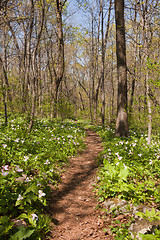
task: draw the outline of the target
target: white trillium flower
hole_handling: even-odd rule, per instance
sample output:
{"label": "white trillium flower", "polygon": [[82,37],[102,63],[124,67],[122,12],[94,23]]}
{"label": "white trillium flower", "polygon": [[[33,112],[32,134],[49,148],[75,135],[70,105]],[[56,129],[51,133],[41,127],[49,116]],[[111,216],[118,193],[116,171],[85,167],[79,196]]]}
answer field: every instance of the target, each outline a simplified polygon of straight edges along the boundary
{"label": "white trillium flower", "polygon": [[10,173],[8,172],[3,172],[2,170],[2,175],[4,176],[6,176]]}
{"label": "white trillium flower", "polygon": [[18,201],[22,200],[24,198],[20,195],[22,194],[19,194],[17,200]]}
{"label": "white trillium flower", "polygon": [[9,165],[4,165],[6,166],[2,166],[3,170],[8,171],[9,169]]}
{"label": "white trillium flower", "polygon": [[51,161],[47,160],[46,161],[44,164],[47,165],[51,163],[49,162]]}
{"label": "white trillium flower", "polygon": [[40,182],[38,180],[37,182],[37,186],[41,186]]}
{"label": "white trillium flower", "polygon": [[24,160],[25,162],[30,158],[28,156],[24,156]]}
{"label": "white trillium flower", "polygon": [[35,219],[37,221],[38,220],[38,216],[37,215],[33,213],[34,214],[31,214],[33,222]]}
{"label": "white trillium flower", "polygon": [[19,168],[19,166],[17,166],[16,172],[23,172],[23,169]]}
{"label": "white trillium flower", "polygon": [[39,197],[40,198],[46,195],[42,190],[40,190],[38,191]]}
{"label": "white trillium flower", "polygon": [[28,176],[25,181],[28,182],[32,181],[30,180]]}
{"label": "white trillium flower", "polygon": [[127,166],[123,163],[124,168],[127,169]]}
{"label": "white trillium flower", "polygon": [[119,156],[118,155],[118,159],[120,160],[124,157]]}

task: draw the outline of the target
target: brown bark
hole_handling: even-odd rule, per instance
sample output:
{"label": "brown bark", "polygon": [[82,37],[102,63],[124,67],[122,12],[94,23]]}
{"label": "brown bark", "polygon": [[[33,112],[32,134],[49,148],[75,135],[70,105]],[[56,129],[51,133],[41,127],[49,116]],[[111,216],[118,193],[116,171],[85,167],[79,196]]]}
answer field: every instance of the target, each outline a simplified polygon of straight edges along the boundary
{"label": "brown bark", "polygon": [[135,3],[135,9],[134,24],[135,25],[134,28],[135,36],[134,51],[134,66],[133,75],[132,84],[131,93],[129,105],[129,116],[131,122],[131,120],[133,104],[135,89],[136,78],[136,74],[137,60],[136,62],[137,56],[137,40],[138,30],[136,26],[137,16],[137,6]]}
{"label": "brown bark", "polygon": [[102,124],[104,127],[105,121],[105,90],[104,81],[104,77],[105,65],[104,67],[105,60],[105,56],[104,41],[104,26],[103,11],[103,0],[101,0],[101,26],[102,42],[102,60],[101,58],[102,62],[102,81],[101,90],[102,94],[101,92],[102,102]]}
{"label": "brown bark", "polygon": [[58,109],[58,95],[59,87],[62,81],[64,73],[64,44],[63,33],[62,16],[62,9],[66,1],[62,2],[61,0],[56,0],[56,16],[57,24],[56,28],[57,32],[57,53],[56,66],[56,70],[54,67],[54,65],[53,65],[55,77],[55,94],[54,98],[55,102],[54,113],[54,117],[57,117]]}
{"label": "brown bark", "polygon": [[[146,1],[142,4],[142,8],[143,10],[141,12],[141,8],[139,4],[138,3],[138,8],[141,19],[141,23],[143,31],[143,35],[144,49],[145,56],[144,58],[147,63],[147,59],[149,56],[149,32],[148,15],[148,0],[144,0]],[[151,104],[149,94],[150,91],[148,90],[150,89],[149,82],[149,69],[146,68],[145,84],[146,90],[146,102],[148,113],[148,139],[147,141],[149,145],[151,144],[151,140],[152,126],[152,115]]]}
{"label": "brown bark", "polygon": [[116,128],[116,135],[121,137],[124,136],[128,137],[128,124],[127,103],[127,78],[126,57],[126,52],[125,31],[124,10],[124,0],[115,0],[115,10],[116,30],[116,45],[117,65],[118,85],[117,113]]}
{"label": "brown bark", "polygon": [[[31,81],[32,98],[31,101],[31,116],[29,125],[28,130],[31,131],[33,126],[35,114],[36,102],[36,91],[37,75],[38,73],[36,59],[38,50],[38,46],[39,46],[42,33],[43,29],[44,20],[45,8],[44,0],[42,0],[42,8],[41,25],[38,34],[36,44],[33,52],[32,61],[32,67],[33,75]],[[31,0],[32,4],[33,7],[33,0]]]}

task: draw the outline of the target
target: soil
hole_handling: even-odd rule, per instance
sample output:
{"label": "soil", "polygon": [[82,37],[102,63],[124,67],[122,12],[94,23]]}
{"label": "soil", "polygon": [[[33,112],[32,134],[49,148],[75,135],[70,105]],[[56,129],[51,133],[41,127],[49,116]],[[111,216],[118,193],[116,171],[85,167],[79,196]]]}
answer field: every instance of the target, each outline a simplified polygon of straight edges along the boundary
{"label": "soil", "polygon": [[105,227],[103,221],[101,217],[102,213],[101,213],[100,209],[96,209],[97,205],[97,200],[93,191],[94,187],[93,185],[97,177],[97,168],[96,159],[98,155],[103,149],[101,141],[98,135],[94,132],[87,129],[86,148],[84,152],[75,157],[71,157],[69,166],[63,174],[62,177],[62,183],[56,193],[53,194],[52,204],[51,208],[54,225],[53,230],[51,234],[51,240],[93,240],[93,239],[100,240],[109,240],[114,239],[108,235],[105,235],[103,228]]}

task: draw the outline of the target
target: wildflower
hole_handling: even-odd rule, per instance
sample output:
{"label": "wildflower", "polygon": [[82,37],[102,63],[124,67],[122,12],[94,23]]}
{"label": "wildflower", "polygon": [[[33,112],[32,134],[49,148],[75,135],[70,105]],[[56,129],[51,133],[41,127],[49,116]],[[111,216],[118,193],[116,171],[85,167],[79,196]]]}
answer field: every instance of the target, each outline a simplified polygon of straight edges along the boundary
{"label": "wildflower", "polygon": [[33,222],[34,220],[37,221],[38,221],[38,216],[37,215],[33,213],[34,214],[31,214]]}
{"label": "wildflower", "polygon": [[118,155],[118,159],[120,160],[124,157],[119,156]]}
{"label": "wildflower", "polygon": [[40,182],[38,180],[37,182],[37,186],[41,186]]}
{"label": "wildflower", "polygon": [[30,180],[28,176],[25,181],[28,182],[32,181]]}
{"label": "wildflower", "polygon": [[46,195],[42,190],[40,190],[38,191],[39,197],[40,198]]}
{"label": "wildflower", "polygon": [[151,159],[150,160],[149,164],[151,165],[153,162]]}
{"label": "wildflower", "polygon": [[15,141],[15,142],[19,142],[20,139],[18,137]]}
{"label": "wildflower", "polygon": [[129,150],[129,154],[133,154],[131,150]]}
{"label": "wildflower", "polygon": [[24,160],[25,162],[30,158],[28,156],[24,156]]}
{"label": "wildflower", "polygon": [[127,169],[127,166],[123,163],[124,168]]}
{"label": "wildflower", "polygon": [[2,165],[3,170],[8,171],[9,170],[9,166],[7,165],[3,166]]}
{"label": "wildflower", "polygon": [[132,143],[132,146],[135,147],[136,145],[136,143]]}
{"label": "wildflower", "polygon": [[119,161],[118,163],[117,161],[116,166],[119,165]]}
{"label": "wildflower", "polygon": [[20,195],[22,194],[19,194],[17,200],[18,201],[22,200],[24,198]]}
{"label": "wildflower", "polygon": [[6,148],[7,146],[7,144],[2,144],[3,148]]}
{"label": "wildflower", "polygon": [[6,176],[10,173],[8,172],[3,172],[2,170],[2,175],[4,176]]}
{"label": "wildflower", "polygon": [[114,154],[118,156],[119,156],[119,155],[118,151],[117,153]]}
{"label": "wildflower", "polygon": [[15,166],[17,167],[16,172],[23,172],[23,169],[19,168],[19,166]]}
{"label": "wildflower", "polygon": [[49,160],[45,160],[47,161],[43,164],[47,165],[50,164]]}
{"label": "wildflower", "polygon": [[143,154],[138,154],[139,157],[143,156],[141,155]]}

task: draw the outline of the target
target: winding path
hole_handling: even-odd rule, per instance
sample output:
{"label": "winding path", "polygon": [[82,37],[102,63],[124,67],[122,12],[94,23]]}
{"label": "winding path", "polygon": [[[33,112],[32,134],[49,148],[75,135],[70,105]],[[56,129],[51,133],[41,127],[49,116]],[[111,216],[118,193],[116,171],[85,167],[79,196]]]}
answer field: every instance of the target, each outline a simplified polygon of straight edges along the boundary
{"label": "winding path", "polygon": [[87,130],[86,146],[87,146],[86,150],[78,156],[71,158],[70,162],[70,166],[67,168],[62,177],[63,181],[60,187],[53,197],[52,208],[52,215],[55,226],[51,234],[51,239],[54,240],[91,240],[95,239],[97,240],[112,239],[108,236],[105,236],[105,233],[103,231],[103,221],[99,217],[101,214],[99,210],[96,210],[97,203],[93,189],[93,185],[95,181],[97,168],[95,160],[99,152],[101,152],[103,148],[99,136],[94,132],[90,130]]}

